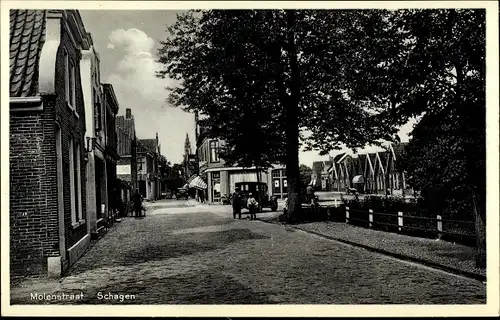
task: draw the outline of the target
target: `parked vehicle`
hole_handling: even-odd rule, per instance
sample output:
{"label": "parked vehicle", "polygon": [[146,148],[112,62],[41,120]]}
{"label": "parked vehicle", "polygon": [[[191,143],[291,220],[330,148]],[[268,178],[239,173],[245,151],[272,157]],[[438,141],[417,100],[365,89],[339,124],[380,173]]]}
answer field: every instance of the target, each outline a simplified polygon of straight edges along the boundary
{"label": "parked vehicle", "polygon": [[187,189],[183,188],[178,188],[176,191],[176,199],[186,198],[184,199],[188,200],[189,196],[189,193]]}
{"label": "parked vehicle", "polygon": [[271,196],[268,195],[268,188],[266,183],[262,182],[240,182],[235,184],[235,188],[240,188],[241,192],[243,207],[249,209],[245,206],[247,205],[248,194],[251,192],[259,204],[257,212],[262,212],[262,208],[271,208],[272,211],[276,211],[278,207],[277,197]]}

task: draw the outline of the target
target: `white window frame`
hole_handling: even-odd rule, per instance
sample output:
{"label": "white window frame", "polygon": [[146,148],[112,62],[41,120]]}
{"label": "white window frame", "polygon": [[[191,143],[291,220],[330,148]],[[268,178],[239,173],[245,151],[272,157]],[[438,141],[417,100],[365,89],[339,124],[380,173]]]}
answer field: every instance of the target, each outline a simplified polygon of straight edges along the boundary
{"label": "white window frame", "polygon": [[63,48],[63,53],[64,73],[64,78],[65,98],[66,102],[71,109],[72,107],[71,103],[70,90],[70,73],[69,60],[69,56],[67,51],[66,48]]}
{"label": "white window frame", "polygon": [[71,60],[70,61],[70,85],[71,89],[70,94],[71,92],[70,99],[71,100],[70,103],[71,107],[76,113],[76,73],[75,69],[76,69],[75,63]]}
{"label": "white window frame", "polygon": [[[220,162],[219,153],[219,141],[217,140],[211,140],[209,144],[210,156],[210,161],[211,163],[215,163]],[[212,143],[215,146],[213,147],[212,148]]]}

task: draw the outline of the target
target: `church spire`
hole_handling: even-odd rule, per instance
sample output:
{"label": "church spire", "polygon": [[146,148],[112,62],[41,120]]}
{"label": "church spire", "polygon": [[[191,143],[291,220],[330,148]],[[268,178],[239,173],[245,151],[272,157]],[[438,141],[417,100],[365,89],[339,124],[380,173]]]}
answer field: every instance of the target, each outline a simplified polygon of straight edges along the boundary
{"label": "church spire", "polygon": [[191,146],[189,138],[188,133],[186,133],[185,146],[184,144],[185,152],[187,155],[191,154]]}

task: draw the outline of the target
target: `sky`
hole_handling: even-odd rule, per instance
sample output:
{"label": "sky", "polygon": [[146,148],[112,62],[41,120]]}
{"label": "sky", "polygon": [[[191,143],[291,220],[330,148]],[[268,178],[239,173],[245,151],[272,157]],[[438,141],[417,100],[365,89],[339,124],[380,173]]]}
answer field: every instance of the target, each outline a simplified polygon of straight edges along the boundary
{"label": "sky", "polygon": [[[100,56],[101,82],[112,84],[119,103],[119,115],[124,115],[127,108],[131,109],[135,119],[136,133],[139,139],[152,139],[158,133],[162,154],[172,163],[178,163],[183,160],[185,136],[189,135],[193,153],[195,149],[195,128],[194,115],[166,104],[168,93],[165,88],[173,82],[169,79],[160,79],[155,77],[155,71],[161,69],[161,65],[155,61],[158,48],[162,45],[158,42],[165,39],[167,25],[173,24],[179,11],[167,10],[79,10],[87,32],[91,33],[95,48]],[[320,156],[318,151],[301,152],[299,154],[299,160],[301,164],[312,166],[313,161],[328,160],[328,155]],[[408,135],[415,121],[411,121],[400,129],[399,135],[402,141],[408,141]],[[375,147],[368,147],[361,150],[368,152],[380,149]],[[332,156],[342,151],[331,152]]]}

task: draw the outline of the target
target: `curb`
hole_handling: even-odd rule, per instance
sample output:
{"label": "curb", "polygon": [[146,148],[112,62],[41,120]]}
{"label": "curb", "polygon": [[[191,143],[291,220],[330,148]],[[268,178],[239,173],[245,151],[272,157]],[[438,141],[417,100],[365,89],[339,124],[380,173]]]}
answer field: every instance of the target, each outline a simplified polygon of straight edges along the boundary
{"label": "curb", "polygon": [[[342,239],[330,236],[317,232],[309,230],[296,226],[287,224],[288,227],[331,240],[339,242],[364,249],[371,252],[374,252],[388,256],[401,260],[408,261],[416,263],[453,274],[465,277],[471,279],[479,281],[486,282],[486,276],[479,274],[465,271],[455,268],[447,266],[424,259],[417,258],[384,250],[361,244],[347,240]],[[280,224],[272,221],[260,220],[262,222],[271,224],[280,225]]]}

